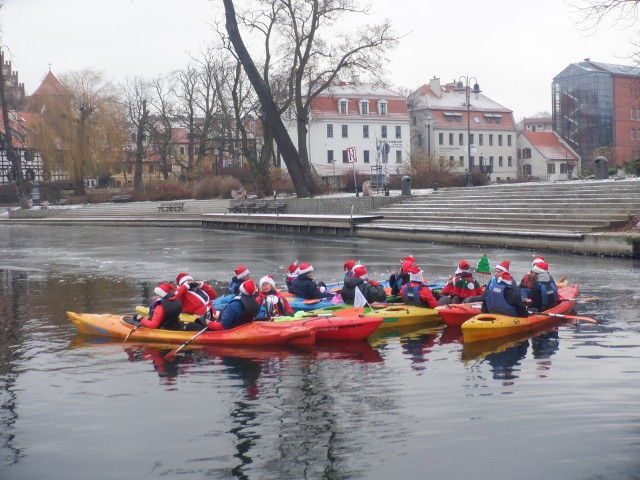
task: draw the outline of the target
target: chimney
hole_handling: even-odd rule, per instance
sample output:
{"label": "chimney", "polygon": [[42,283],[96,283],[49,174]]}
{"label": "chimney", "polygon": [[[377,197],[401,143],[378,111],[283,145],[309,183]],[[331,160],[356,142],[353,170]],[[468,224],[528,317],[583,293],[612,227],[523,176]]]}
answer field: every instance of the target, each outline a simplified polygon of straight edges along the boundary
{"label": "chimney", "polygon": [[429,81],[429,85],[431,89],[438,98],[442,97],[441,85],[440,84],[440,79],[434,76],[434,78]]}

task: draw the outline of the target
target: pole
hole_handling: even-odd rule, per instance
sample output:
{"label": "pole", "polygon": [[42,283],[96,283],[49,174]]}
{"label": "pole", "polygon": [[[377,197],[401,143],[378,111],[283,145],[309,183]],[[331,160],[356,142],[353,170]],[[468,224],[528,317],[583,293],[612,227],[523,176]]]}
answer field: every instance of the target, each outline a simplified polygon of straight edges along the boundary
{"label": "pole", "polygon": [[358,197],[359,197],[358,188],[356,179],[355,164],[356,163],[352,163],[353,169],[354,186],[355,190],[355,196]]}

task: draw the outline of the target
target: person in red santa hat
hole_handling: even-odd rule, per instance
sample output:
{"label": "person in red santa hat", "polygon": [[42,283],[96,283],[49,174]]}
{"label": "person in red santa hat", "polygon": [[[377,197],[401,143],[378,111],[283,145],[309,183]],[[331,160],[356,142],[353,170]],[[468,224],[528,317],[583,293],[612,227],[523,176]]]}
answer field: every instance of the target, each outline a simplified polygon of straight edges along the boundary
{"label": "person in red santa hat", "polygon": [[239,295],[239,288],[242,283],[247,280],[250,280],[250,272],[247,267],[243,265],[240,265],[234,269],[234,274],[229,285],[229,293],[235,295]]}
{"label": "person in red santa hat", "polygon": [[529,291],[529,297],[530,301],[529,308],[541,312],[547,310],[556,306],[558,302],[558,289],[554,280],[549,273],[549,266],[547,262],[543,261],[539,261],[532,267],[532,271],[535,275]]}
{"label": "person in red santa hat", "polygon": [[343,267],[344,273],[344,279],[346,282],[346,279],[353,276],[354,275],[353,270],[358,264],[359,263],[355,260],[350,259],[346,260]]}
{"label": "person in red santa hat", "polygon": [[253,280],[247,280],[240,285],[239,290],[239,294],[230,301],[221,312],[219,322],[213,321],[207,324],[211,330],[219,330],[220,325],[224,330],[231,329],[250,322],[254,320],[260,309],[260,305],[254,296],[256,291],[256,286]]}
{"label": "person in red santa hat", "polygon": [[293,281],[297,278],[299,269],[298,264],[298,260],[297,260],[289,266],[286,271],[285,282],[288,292],[293,293]]}
{"label": "person in red santa hat", "polygon": [[482,305],[481,309],[482,313],[492,313],[524,318],[528,317],[528,312],[520,295],[519,288],[509,273],[510,262],[505,260],[495,267],[496,277],[490,282],[482,296]]}
{"label": "person in red santa hat", "polygon": [[355,289],[358,288],[361,292],[368,303],[379,302],[385,302],[387,297],[384,289],[379,283],[374,280],[369,280],[365,265],[358,265],[354,267],[352,276],[345,279],[344,285],[341,291],[342,299],[346,304],[353,305],[355,300]]}
{"label": "person in red santa hat", "polygon": [[413,264],[408,270],[409,278],[409,282],[402,287],[400,294],[404,304],[422,307],[434,308],[438,306],[438,302],[424,280],[424,271],[417,265]]}
{"label": "person in red santa hat", "polygon": [[461,259],[453,276],[449,278],[446,284],[441,291],[438,301],[439,305],[463,303],[467,303],[478,300],[482,294],[484,290],[473,276],[469,262],[464,259]]}
{"label": "person in red santa hat", "polygon": [[529,290],[535,278],[535,273],[533,270],[537,263],[545,261],[544,257],[540,255],[541,256],[535,256],[533,259],[530,272],[523,276],[519,285],[521,290],[521,296],[525,297],[525,298],[529,296],[528,288]]}
{"label": "person in red santa hat", "polygon": [[[216,311],[211,302],[218,296],[213,288],[203,281],[195,281],[191,275],[187,273],[180,273],[176,278],[176,283],[178,287],[176,295],[178,299],[182,302],[183,312],[201,317],[200,324],[204,325],[207,320],[213,319],[216,315]],[[194,329],[200,325],[197,324],[193,326]]]}
{"label": "person in red santa hat", "polygon": [[133,320],[138,320],[140,325],[148,328],[174,330],[182,330],[179,318],[183,310],[181,301],[177,298],[175,290],[173,286],[167,283],[162,283],[153,290],[156,296],[150,307],[147,317],[139,317],[135,316]]}
{"label": "person in red santa hat", "polygon": [[317,284],[313,278],[313,273],[314,269],[312,265],[307,263],[304,263],[299,266],[298,276],[293,282],[293,293],[297,296],[306,299],[312,299],[331,298],[335,295],[328,291],[323,282]]}
{"label": "person in red santa hat", "polygon": [[394,296],[398,295],[403,286],[409,282],[409,275],[408,271],[415,263],[414,257],[411,255],[409,255],[399,261],[401,266],[399,272],[393,271],[391,272],[389,280],[389,284],[391,288],[391,295]]}
{"label": "person in red santa hat", "polygon": [[277,290],[275,282],[272,276],[265,276],[260,279],[258,293],[256,299],[261,306],[260,312],[258,315],[259,319],[270,319],[277,316],[293,315],[294,312],[285,296]]}

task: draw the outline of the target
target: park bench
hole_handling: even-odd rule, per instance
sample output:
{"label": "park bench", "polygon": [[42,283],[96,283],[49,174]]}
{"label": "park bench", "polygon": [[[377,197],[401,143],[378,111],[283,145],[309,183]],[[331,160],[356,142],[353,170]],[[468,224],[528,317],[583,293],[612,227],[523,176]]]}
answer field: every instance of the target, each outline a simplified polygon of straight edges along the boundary
{"label": "park bench", "polygon": [[266,213],[267,211],[267,203],[265,202],[257,202],[253,211],[255,213]]}
{"label": "park bench", "polygon": [[274,213],[278,214],[280,213],[284,213],[284,212],[286,208],[286,204],[284,203],[272,203],[267,206],[267,210],[266,211],[270,213]]}
{"label": "park bench", "polygon": [[132,195],[124,194],[120,194],[122,195],[115,195],[110,198],[109,201],[113,203],[119,203],[128,202],[132,201]]}
{"label": "park bench", "polygon": [[184,211],[184,207],[186,202],[162,202],[158,207],[158,211]]}

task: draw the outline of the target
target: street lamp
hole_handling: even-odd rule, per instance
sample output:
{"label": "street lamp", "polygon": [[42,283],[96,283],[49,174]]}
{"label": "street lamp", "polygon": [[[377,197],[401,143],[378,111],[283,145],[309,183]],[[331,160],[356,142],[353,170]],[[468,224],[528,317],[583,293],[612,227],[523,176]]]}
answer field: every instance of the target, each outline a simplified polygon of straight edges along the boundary
{"label": "street lamp", "polygon": [[473,82],[473,93],[477,94],[481,93],[479,85],[475,77],[461,76],[458,80],[455,90],[461,92],[464,88],[466,100],[465,104],[467,108],[467,128],[468,160],[467,158],[468,166],[467,186],[473,186],[472,177],[472,164],[471,159],[472,147],[470,139],[471,130],[470,127],[470,108],[471,82]]}

